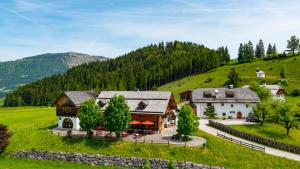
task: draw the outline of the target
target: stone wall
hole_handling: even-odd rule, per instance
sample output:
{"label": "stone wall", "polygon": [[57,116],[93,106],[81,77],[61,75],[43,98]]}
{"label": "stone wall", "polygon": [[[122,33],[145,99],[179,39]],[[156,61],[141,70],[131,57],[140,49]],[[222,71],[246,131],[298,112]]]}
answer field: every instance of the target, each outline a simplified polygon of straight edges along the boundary
{"label": "stone wall", "polygon": [[[18,151],[10,155],[13,157],[22,158],[27,158],[41,160],[58,160],[76,163],[80,163],[96,165],[106,165],[117,166],[133,168],[137,168],[143,165],[146,159],[144,158],[131,157],[109,156],[97,154],[92,155],[81,153],[71,153],[61,152],[41,151],[30,150],[26,151]],[[174,162],[177,169],[225,169],[222,167],[217,167],[199,164],[194,163],[190,162]],[[169,161],[160,159],[148,159],[151,165],[151,169],[168,169],[168,165]]]}

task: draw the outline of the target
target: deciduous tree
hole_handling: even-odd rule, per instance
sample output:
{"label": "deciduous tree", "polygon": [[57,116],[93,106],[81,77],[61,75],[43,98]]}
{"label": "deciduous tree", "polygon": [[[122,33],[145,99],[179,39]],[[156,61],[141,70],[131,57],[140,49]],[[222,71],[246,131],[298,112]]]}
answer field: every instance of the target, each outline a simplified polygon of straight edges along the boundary
{"label": "deciduous tree", "polygon": [[287,41],[288,45],[287,43],[287,47],[291,52],[292,50],[292,52],[294,56],[295,52],[299,47],[299,38],[298,38],[294,35]]}
{"label": "deciduous tree", "polygon": [[276,112],[278,122],[286,128],[286,135],[289,135],[290,131],[290,129],[295,128],[296,128],[298,124],[298,120],[295,116],[296,114],[287,103],[283,102],[281,102],[277,105]]}
{"label": "deciduous tree", "polygon": [[79,119],[80,121],[80,127],[85,130],[87,131],[87,134],[90,138],[93,133],[92,134],[91,129],[95,128],[100,122],[101,118],[101,113],[98,105],[96,105],[95,100],[89,100],[82,103],[81,102],[80,109]]}
{"label": "deciduous tree", "polygon": [[177,129],[178,134],[183,135],[188,138],[188,136],[192,133],[197,131],[199,125],[198,118],[193,113],[192,108],[188,105],[186,105],[182,107],[179,113]]}
{"label": "deciduous tree", "polygon": [[106,129],[111,132],[115,132],[118,139],[121,137],[121,132],[127,129],[128,129],[130,120],[131,120],[131,113],[129,108],[125,101],[125,98],[122,96],[114,96],[109,102],[107,107],[104,113],[104,124]]}

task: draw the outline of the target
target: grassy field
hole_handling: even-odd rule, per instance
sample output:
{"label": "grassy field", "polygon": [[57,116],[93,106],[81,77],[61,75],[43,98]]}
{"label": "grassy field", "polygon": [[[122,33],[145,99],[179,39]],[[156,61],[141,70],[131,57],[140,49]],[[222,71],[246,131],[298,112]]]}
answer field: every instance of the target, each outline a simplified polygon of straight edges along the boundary
{"label": "grassy field", "polygon": [[286,131],[284,127],[278,124],[270,123],[265,123],[262,127],[259,125],[232,125],[231,127],[244,132],[257,135],[262,137],[275,140],[281,142],[295,145],[300,146],[300,129],[294,129],[290,130],[290,135],[288,136],[286,136]]}
{"label": "grassy field", "polygon": [[[206,148],[202,151],[200,147],[197,148],[170,146],[162,144],[153,144],[122,142],[107,142],[96,139],[72,139],[62,138],[56,135],[51,135],[49,129],[56,126],[56,118],[54,109],[45,107],[20,107],[16,108],[0,108],[0,123],[8,125],[10,130],[14,132],[14,134],[10,141],[10,144],[4,152],[4,157],[12,152],[23,149],[38,149],[58,151],[74,152],[97,153],[110,155],[133,156],[140,157],[159,158],[182,161],[189,161],[212,165],[223,166],[227,168],[237,169],[240,168],[246,169],[255,168],[300,168],[300,162],[293,161],[269,155],[243,147],[210,135],[200,131],[195,134],[197,135],[206,138],[208,142]],[[51,162],[43,161],[34,163],[30,160],[8,159],[2,157],[0,164],[8,167],[17,168],[23,165],[29,168],[40,168],[39,165],[48,165],[47,167],[59,168],[59,164],[63,168],[71,168],[66,165],[72,165],[58,162]]]}
{"label": "grassy field", "polygon": [[[260,82],[260,80],[256,78],[256,70],[258,67],[266,73],[266,78],[264,79],[268,84],[272,84],[280,78],[279,74],[282,66],[286,66],[287,70],[287,74],[288,86],[285,87],[288,92],[291,92],[293,89],[300,88],[300,75],[299,70],[300,60],[300,56],[296,56],[294,57],[290,57],[273,60],[267,61],[260,60],[258,61],[254,61],[250,63],[238,64],[232,64],[217,68],[209,72],[195,75],[178,80],[167,84],[158,88],[159,90],[163,90],[172,91],[175,97],[176,101],[179,101],[179,93],[187,90],[202,87],[219,87],[223,86],[227,79],[227,76],[231,68],[235,68],[239,74],[242,80],[241,85],[247,85],[252,81],[256,81]],[[296,100],[300,105],[300,96],[293,100]],[[209,82],[207,80],[209,79],[213,79]]]}
{"label": "grassy field", "polygon": [[0,157],[0,164],[1,164],[0,168],[3,169],[65,169],[69,168],[76,169],[123,169],[125,168],[120,168],[105,166],[95,166],[79,164],[70,163],[59,161],[50,161],[40,160],[22,159],[12,158]]}

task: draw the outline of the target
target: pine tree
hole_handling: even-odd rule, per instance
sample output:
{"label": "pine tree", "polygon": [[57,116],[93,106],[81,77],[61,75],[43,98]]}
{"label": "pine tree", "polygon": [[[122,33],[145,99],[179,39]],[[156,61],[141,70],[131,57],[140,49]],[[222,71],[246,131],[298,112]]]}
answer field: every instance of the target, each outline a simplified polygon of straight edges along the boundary
{"label": "pine tree", "polygon": [[267,55],[271,55],[273,51],[273,48],[271,44],[269,43],[267,50]]}
{"label": "pine tree", "polygon": [[240,62],[244,62],[245,58],[244,57],[244,46],[241,42],[239,47],[238,54],[238,61]]}
{"label": "pine tree", "polygon": [[265,57],[265,53],[263,41],[260,39],[257,45],[256,44],[255,57],[258,58],[264,58]]}
{"label": "pine tree", "polygon": [[274,44],[272,48],[272,54],[277,55],[277,49],[275,43]]}
{"label": "pine tree", "polygon": [[224,55],[225,59],[225,61],[227,64],[230,60],[230,55],[227,47],[226,45],[224,53],[225,57]]}

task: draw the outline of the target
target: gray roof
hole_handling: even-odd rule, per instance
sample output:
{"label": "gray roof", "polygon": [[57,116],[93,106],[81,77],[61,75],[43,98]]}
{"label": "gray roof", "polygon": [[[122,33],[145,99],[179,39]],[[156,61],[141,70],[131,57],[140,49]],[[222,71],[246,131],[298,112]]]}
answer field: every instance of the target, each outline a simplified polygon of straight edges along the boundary
{"label": "gray roof", "polygon": [[[118,96],[124,96],[129,107],[131,112],[135,113],[139,113],[146,114],[144,113],[151,114],[164,114],[166,111],[170,99],[172,95],[171,92],[163,91],[102,91],[99,95],[97,99],[97,103],[100,101],[105,102],[103,103],[108,103],[111,98],[117,95]],[[147,103],[144,109],[139,109],[139,106],[141,102]],[[107,108],[107,104],[102,108],[103,109]]]}
{"label": "gray roof", "polygon": [[[260,100],[256,93],[246,88],[235,88],[231,89],[225,88],[199,88],[195,90],[194,90],[192,94],[192,100],[194,103],[197,102],[212,102],[212,103],[216,102],[220,102],[239,103],[253,103],[260,102]],[[211,93],[212,95],[212,97],[205,97],[205,93]],[[230,96],[231,95],[233,91],[234,94],[233,97],[227,97],[226,94],[227,92]]]}
{"label": "gray roof", "polygon": [[80,106],[81,103],[88,100],[93,99],[95,100],[96,99],[98,94],[96,92],[86,91],[67,91],[62,94],[65,94],[76,106]]}

